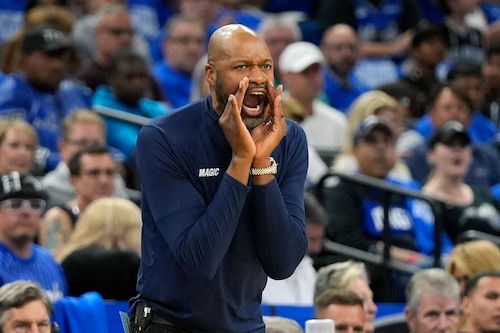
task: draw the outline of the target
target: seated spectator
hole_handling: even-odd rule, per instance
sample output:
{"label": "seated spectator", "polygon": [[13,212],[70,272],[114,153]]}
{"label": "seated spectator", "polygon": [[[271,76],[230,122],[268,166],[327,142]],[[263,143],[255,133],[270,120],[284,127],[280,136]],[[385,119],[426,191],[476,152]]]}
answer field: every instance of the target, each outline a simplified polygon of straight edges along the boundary
{"label": "seated spectator", "polygon": [[[124,5],[124,0],[94,0],[86,2],[87,8],[87,13],[81,17],[76,19],[71,33],[71,37],[74,42],[82,63],[84,66],[92,61],[96,55],[97,48],[96,35],[96,30],[99,18],[99,12],[104,8],[108,6]],[[141,36],[134,32],[131,44],[131,49],[148,59],[149,59],[150,51],[147,41]]]}
{"label": "seated spectator", "polygon": [[359,296],[351,290],[345,289],[329,289],[315,299],[315,319],[330,319],[334,321],[335,328],[335,332],[355,332],[360,333],[365,332],[365,314],[363,308],[363,302]]}
{"label": "seated spectator", "polygon": [[[333,161],[332,166],[336,171],[352,173],[357,172],[358,168],[357,161],[353,154],[353,136],[362,121],[370,115],[375,115],[385,119],[394,125],[396,140],[397,143],[404,130],[402,109],[397,101],[385,93],[377,90],[373,90],[364,93],[355,99],[349,110],[348,117],[348,126],[344,145],[340,154],[337,155]],[[402,160],[397,159],[396,165],[390,172],[391,176],[400,179],[407,180],[411,178],[410,172]]]}
{"label": "seated spectator", "polygon": [[[124,50],[116,52],[111,58],[106,76],[106,84],[100,85],[95,92],[92,99],[92,108],[97,109],[102,108],[125,112],[129,114],[142,116],[151,119],[167,113],[171,111],[164,102],[160,102],[147,98],[149,68],[145,60],[137,54],[131,51]],[[107,126],[107,143],[113,147],[117,148],[124,153],[126,158],[125,162],[129,165],[132,164],[132,158],[138,133],[142,125],[133,123],[108,116],[104,116]]]}
{"label": "seated spectator", "polygon": [[[308,166],[305,184],[305,189],[308,190],[312,189],[318,182],[328,171],[328,167],[323,158],[318,152],[317,150],[310,145],[308,145]],[[302,104],[290,96],[284,96],[281,101],[283,113],[285,117],[300,123],[305,119],[304,109]],[[334,152],[326,152],[326,155],[329,156],[336,153]]]}
{"label": "seated spectator", "polygon": [[465,20],[466,15],[473,12],[477,2],[460,0],[438,0],[437,3],[441,10],[445,13],[445,17],[441,26],[448,39],[449,49],[449,58],[452,63],[464,62],[480,66],[485,61],[485,52],[486,40],[481,30],[468,25]]}
{"label": "seated spectator", "polygon": [[318,16],[320,29],[322,33],[328,28],[341,23],[351,26],[356,32],[360,41],[360,58],[354,70],[354,76],[367,87],[374,89],[380,85],[392,82],[399,78],[398,63],[406,58],[411,41],[413,29],[422,18],[419,2],[412,0],[404,0],[400,1],[392,0],[381,1],[373,0],[322,0],[319,5]]}
{"label": "seated spectator", "polygon": [[412,30],[422,18],[422,14],[418,2],[411,0],[405,0],[400,2],[388,1],[378,2],[374,0],[352,1],[354,0],[341,0],[331,1],[321,1],[318,14],[321,33],[335,24],[344,23],[352,27],[358,34],[361,41],[361,57],[397,57],[404,56],[410,44],[412,35]]}
{"label": "seated spectator", "polygon": [[316,299],[328,290],[350,290],[357,294],[362,300],[365,317],[365,323],[364,332],[369,333],[375,332],[374,322],[378,309],[373,300],[373,293],[370,287],[370,280],[364,263],[351,260],[343,261],[321,267],[318,272],[316,281],[314,287],[314,299]]}
{"label": "seated spectator", "polygon": [[6,175],[13,171],[18,171],[19,173],[26,174],[31,172],[35,164],[35,152],[38,145],[38,137],[35,129],[30,124],[23,120],[18,118],[12,119],[0,119],[0,175]]}
{"label": "seated spectator", "polygon": [[87,207],[90,203],[99,198],[112,196],[114,188],[114,177],[117,171],[117,165],[109,151],[103,146],[88,146],[79,150],[73,155],[69,161],[68,167],[71,175],[71,183],[75,191],[75,198],[68,201],[61,205],[50,208],[44,215],[39,235],[39,243],[47,249],[57,255],[71,235],[80,215]]}
{"label": "seated spectator", "polygon": [[500,250],[497,244],[487,240],[482,239],[478,240],[473,240],[455,245],[449,257],[446,268],[449,273],[453,275],[460,285],[461,295],[463,296],[465,285],[470,278],[475,275],[485,271],[489,271],[493,270],[500,271]]}
{"label": "seated spectator", "polygon": [[432,268],[422,270],[414,274],[408,284],[406,290],[406,304],[405,313],[407,322],[411,332],[416,333],[443,332],[457,332],[460,304],[460,295],[458,283],[449,273],[440,268]]}
{"label": "seated spectator", "polygon": [[[470,99],[472,87],[470,83],[464,84],[463,80],[458,80],[458,74],[452,72],[450,78],[450,82],[440,87],[431,94],[430,103],[430,109],[427,115],[423,116],[415,125],[415,130],[419,132],[425,139],[429,139],[432,135],[434,130],[448,120],[456,120],[460,122],[467,128],[469,136],[474,143],[489,143],[498,131],[492,124],[485,120],[481,114],[475,111],[475,106],[474,101],[478,99]],[[467,75],[460,74],[461,78]]]}
{"label": "seated spectator", "polygon": [[33,331],[42,332],[58,332],[57,323],[51,323],[50,318],[53,310],[51,302],[44,290],[36,283],[29,281],[20,280],[5,284],[0,289],[0,331],[4,333],[13,333]]}
{"label": "seated spectator", "polygon": [[48,294],[51,300],[56,300],[67,295],[67,286],[64,272],[49,251],[34,243],[39,230],[42,216],[46,205],[47,193],[43,191],[40,182],[34,177],[30,175],[22,175],[17,172],[13,172],[9,174],[1,176],[0,189],[0,237],[0,285],[19,280],[30,280],[38,283]]}
{"label": "seated spectator", "polygon": [[447,37],[437,25],[433,25],[424,21],[416,25],[409,52],[409,56],[402,65],[402,78],[396,82],[403,89],[414,96],[411,112],[408,116],[414,119],[419,119],[427,113],[431,94],[441,83],[438,74],[439,65],[443,63],[447,55],[448,46]]}
{"label": "seated spectator", "polygon": [[473,119],[471,116],[472,104],[466,92],[460,87],[456,85],[443,85],[433,96],[431,104],[431,109],[429,113],[420,119],[414,128],[427,140],[415,147],[403,157],[411,172],[413,178],[423,184],[426,180],[430,172],[431,168],[427,161],[428,142],[434,133],[434,130],[448,121],[452,120],[459,121],[466,129],[470,139],[473,156],[473,161],[465,178],[465,182],[472,186],[483,186],[490,187],[500,182],[500,168],[498,152],[490,145],[482,144],[479,138],[482,136],[480,128],[472,125]]}
{"label": "seated spectator", "polygon": [[[18,72],[21,58],[21,44],[27,31],[39,26],[50,25],[63,32],[67,37],[71,33],[74,21],[74,19],[70,11],[65,7],[51,4],[51,5],[38,6],[30,9],[26,12],[25,23],[23,28],[21,29],[6,43],[2,52],[1,63],[1,71],[7,74]],[[75,53],[71,54],[72,70],[79,66],[79,56]]]}
{"label": "seated spectator", "polygon": [[[96,24],[94,37],[96,45],[95,54],[91,60],[85,64],[76,72],[75,76],[89,87],[94,92],[98,86],[106,82],[106,73],[110,63],[111,57],[118,51],[130,49],[133,44],[134,31],[131,17],[126,8],[120,5],[103,6],[96,15]],[[155,100],[163,101],[164,97],[158,82],[154,79],[152,75],[149,75],[149,82],[147,94],[148,97]]]}
{"label": "seated spectator", "polygon": [[318,150],[338,151],[344,143],[345,137],[345,130],[347,123],[347,118],[343,113],[333,108],[320,100],[318,96],[323,89],[323,80],[321,69],[324,62],[324,58],[319,48],[314,44],[307,42],[295,42],[286,47],[282,53],[279,60],[280,68],[280,74],[286,91],[284,96],[290,96],[296,100],[302,105],[305,117],[300,124],[306,134],[309,145]]}
{"label": "seated spectator", "polygon": [[[500,249],[495,243],[483,239],[479,240],[473,240],[458,244],[454,247],[449,257],[446,269],[459,282],[461,298],[464,296],[465,285],[469,279],[477,274],[488,271],[500,271]],[[459,322],[459,330],[463,331],[465,319],[461,311]]]}
{"label": "seated spectator", "polygon": [[348,110],[355,99],[363,93],[368,91],[368,87],[358,80],[353,71],[359,59],[359,51],[360,43],[357,35],[353,28],[346,24],[337,24],[327,29],[324,33],[321,40],[321,49],[326,61],[323,72],[325,83],[324,91],[330,105],[335,108],[347,114]]}
{"label": "seated spectator", "polygon": [[487,117],[498,127],[500,127],[500,39],[495,41],[491,41],[487,47],[486,58],[481,67],[482,74],[484,79],[485,93],[486,91],[485,100],[485,106],[482,112]]}
{"label": "seated spectator", "polygon": [[179,108],[189,103],[190,92],[192,85],[192,78],[193,72],[198,61],[203,55],[206,49],[206,39],[207,39],[205,27],[195,18],[186,14],[179,14],[169,19],[165,27],[165,31],[162,46],[163,59],[154,65],[151,70],[152,73],[161,86],[164,95],[174,109]]}
{"label": "seated spectator", "polygon": [[435,134],[431,139],[428,146],[428,161],[433,166],[428,179],[422,189],[425,193],[439,200],[441,214],[440,218],[445,230],[453,242],[457,243],[461,234],[468,230],[476,230],[500,236],[500,206],[491,193],[489,187],[483,188],[469,185],[465,182],[465,178],[472,161],[472,150],[470,144],[470,139],[464,127],[459,122],[451,121],[446,123],[436,130]]}
{"label": "seated spectator", "polygon": [[491,143],[495,138],[499,132],[498,126],[494,123],[482,113],[485,105],[485,99],[486,91],[484,85],[484,81],[480,66],[473,65],[465,63],[457,63],[449,70],[447,77],[449,84],[455,85],[466,92],[472,104],[472,113],[470,127],[474,127],[471,132],[477,133],[476,140],[483,143]]}
{"label": "seated spectator", "polygon": [[[327,237],[333,241],[363,250],[382,254],[384,250],[383,233],[384,226],[383,219],[383,206],[381,200],[381,193],[379,189],[356,183],[341,178],[336,182],[328,185],[323,190],[324,204],[330,216],[330,223],[327,229]],[[434,244],[433,240],[434,230],[433,219],[428,206],[419,201],[409,198],[399,197],[392,200],[389,207],[390,241],[391,241],[390,254],[393,260],[420,265],[427,265],[434,250]],[[420,190],[419,185],[412,180],[408,181],[396,180],[388,174],[394,166],[396,161],[395,144],[395,133],[391,125],[379,117],[372,115],[363,120],[353,136],[353,153],[359,166],[359,173],[371,177],[382,179],[389,184],[412,190]],[[403,289],[404,281],[407,276],[396,274],[392,283],[393,291],[392,296],[403,300]],[[452,244],[445,244],[443,253],[447,253]]]}
{"label": "seated spectator", "polygon": [[[50,195],[48,205],[49,208],[58,205],[64,205],[66,202],[75,198],[75,191],[71,183],[70,171],[68,167],[69,162],[72,157],[78,150],[87,146],[106,144],[106,126],[103,119],[95,112],[86,109],[82,109],[74,112],[63,119],[62,132],[58,142],[59,149],[62,159],[54,170],[46,174],[41,180],[44,188]],[[129,198],[123,178],[117,172],[114,182],[114,196],[124,198]],[[119,162],[125,158],[114,152],[115,161]]]}
{"label": "seated spectator", "polygon": [[295,42],[302,40],[302,32],[297,22],[289,17],[286,13],[276,13],[274,14],[268,14],[264,16],[257,29],[257,32],[264,40],[268,44],[274,64],[274,70],[275,86],[281,83],[279,63],[279,59],[284,49],[289,45]]}
{"label": "seated spectator", "polygon": [[292,319],[278,316],[263,316],[263,319],[266,326],[265,333],[303,333],[304,331],[298,322]]}
{"label": "seated spectator", "polygon": [[272,305],[289,305],[312,306],[314,299],[313,295],[314,291],[314,284],[316,280],[316,271],[313,265],[313,261],[310,256],[321,252],[323,239],[326,227],[328,223],[328,217],[326,211],[312,194],[306,192],[304,198],[306,231],[308,236],[308,251],[291,276],[283,280],[275,280],[268,278],[267,283],[262,295],[262,303]]}
{"label": "seated spectator", "polygon": [[106,299],[127,300],[137,294],[136,287],[137,275],[140,262],[140,236],[142,223],[140,208],[129,200],[117,198],[102,198],[94,200],[81,215],[72,234],[57,258],[64,270],[67,278],[70,296],[78,296],[89,291],[96,291]]}
{"label": "seated spectator", "polygon": [[500,322],[498,319],[498,295],[500,295],[500,271],[486,271],[478,274],[470,278],[465,287],[461,308],[465,319],[465,323],[462,332],[473,333],[479,333],[496,332],[500,331]]}
{"label": "seated spectator", "polygon": [[40,26],[27,31],[21,45],[21,53],[20,72],[9,75],[0,82],[0,116],[14,115],[24,119],[33,126],[37,131],[41,145],[47,152],[45,172],[53,170],[61,158],[57,149],[57,142],[61,131],[60,124],[64,117],[78,108],[90,107],[90,91],[79,83],[66,77],[70,70],[70,55],[74,51],[68,38],[61,31],[49,26]]}

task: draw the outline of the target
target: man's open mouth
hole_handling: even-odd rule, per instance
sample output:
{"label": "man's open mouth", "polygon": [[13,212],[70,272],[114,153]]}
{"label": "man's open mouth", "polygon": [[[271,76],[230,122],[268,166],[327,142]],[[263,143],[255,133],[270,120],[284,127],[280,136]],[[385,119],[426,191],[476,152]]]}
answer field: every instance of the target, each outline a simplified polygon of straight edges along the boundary
{"label": "man's open mouth", "polygon": [[243,111],[246,117],[257,117],[261,115],[267,103],[267,90],[263,88],[257,88],[253,89],[249,89],[246,94],[243,101]]}

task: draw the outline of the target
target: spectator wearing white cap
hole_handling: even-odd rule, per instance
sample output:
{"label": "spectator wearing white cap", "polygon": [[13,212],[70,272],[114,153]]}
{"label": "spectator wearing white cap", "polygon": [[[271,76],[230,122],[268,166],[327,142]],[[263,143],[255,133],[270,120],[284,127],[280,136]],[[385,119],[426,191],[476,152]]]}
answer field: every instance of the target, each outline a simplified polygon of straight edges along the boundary
{"label": "spectator wearing white cap", "polygon": [[304,120],[300,123],[306,134],[309,145],[319,151],[330,151],[335,152],[340,150],[344,143],[347,125],[347,118],[343,113],[323,102],[318,96],[322,92],[324,85],[322,73],[322,67],[325,62],[322,52],[317,46],[309,42],[301,42],[293,43],[286,47],[279,59],[280,75],[288,95],[296,100],[302,105],[304,114]]}

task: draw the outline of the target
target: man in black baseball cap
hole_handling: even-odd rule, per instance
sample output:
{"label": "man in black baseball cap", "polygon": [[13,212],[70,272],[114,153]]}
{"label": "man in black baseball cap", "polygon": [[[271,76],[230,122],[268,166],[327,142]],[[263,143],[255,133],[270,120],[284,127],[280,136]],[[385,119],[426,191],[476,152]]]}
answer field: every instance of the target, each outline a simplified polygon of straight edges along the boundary
{"label": "man in black baseball cap", "polygon": [[39,51],[42,52],[67,51],[72,50],[72,44],[69,38],[61,31],[49,25],[42,25],[44,26],[39,26],[27,31],[23,39],[21,46],[21,52],[24,54],[28,54]]}
{"label": "man in black baseball cap", "polygon": [[69,38],[61,31],[49,25],[42,25],[34,28],[26,32],[21,44],[21,68],[28,81],[41,91],[56,91],[60,83],[69,73],[69,59],[73,56],[75,51]]}
{"label": "man in black baseball cap", "polygon": [[447,122],[438,128],[430,140],[428,145],[428,149],[432,150],[437,143],[441,143],[447,146],[453,147],[451,146],[458,145],[464,147],[470,144],[471,140],[464,126],[460,122],[451,120]]}
{"label": "man in black baseball cap", "polygon": [[46,205],[47,195],[43,190],[39,181],[34,176],[21,174],[16,171],[0,177],[0,258],[0,285],[20,279],[33,281],[39,283],[44,288],[51,299],[55,300],[67,294],[67,285],[64,273],[49,251],[36,244],[35,239],[39,231],[42,215]]}
{"label": "man in black baseball cap", "polygon": [[17,172],[12,172],[7,175],[3,175],[0,179],[0,205],[2,205],[2,202],[8,199],[14,198],[25,199],[39,199],[45,201],[48,199],[48,195],[42,188],[41,182],[34,176],[21,174]]}
{"label": "man in black baseball cap", "polygon": [[15,116],[23,119],[32,125],[36,129],[40,142],[40,146],[37,152],[36,170],[37,174],[44,174],[54,168],[61,159],[57,145],[61,132],[62,119],[68,114],[77,109],[89,109],[91,105],[91,91],[80,82],[76,80],[70,75],[77,55],[69,38],[61,31],[50,25],[41,25],[23,32],[20,48],[19,71],[7,74],[0,84],[0,116]]}

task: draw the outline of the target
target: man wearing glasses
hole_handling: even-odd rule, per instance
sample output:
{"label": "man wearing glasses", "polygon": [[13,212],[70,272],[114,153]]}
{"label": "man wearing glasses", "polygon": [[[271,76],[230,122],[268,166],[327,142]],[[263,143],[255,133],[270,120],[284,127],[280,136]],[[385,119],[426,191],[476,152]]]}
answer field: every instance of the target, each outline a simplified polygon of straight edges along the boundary
{"label": "man wearing glasses", "polygon": [[68,165],[71,183],[75,191],[75,198],[69,198],[64,204],[55,206],[51,208],[45,213],[39,235],[39,243],[54,254],[57,257],[60,251],[69,238],[80,215],[90,203],[99,198],[112,196],[114,189],[114,182],[117,171],[117,166],[113,157],[107,148],[101,145],[91,145],[80,149],[70,159]]}
{"label": "man wearing glasses", "polygon": [[47,195],[43,190],[39,182],[34,176],[22,175],[17,172],[13,172],[0,178],[0,285],[17,280],[29,280],[39,283],[47,292],[52,301],[67,295],[67,286],[65,277],[62,269],[49,252],[38,245],[34,243],[37,234],[40,227],[41,218],[46,205]]}

